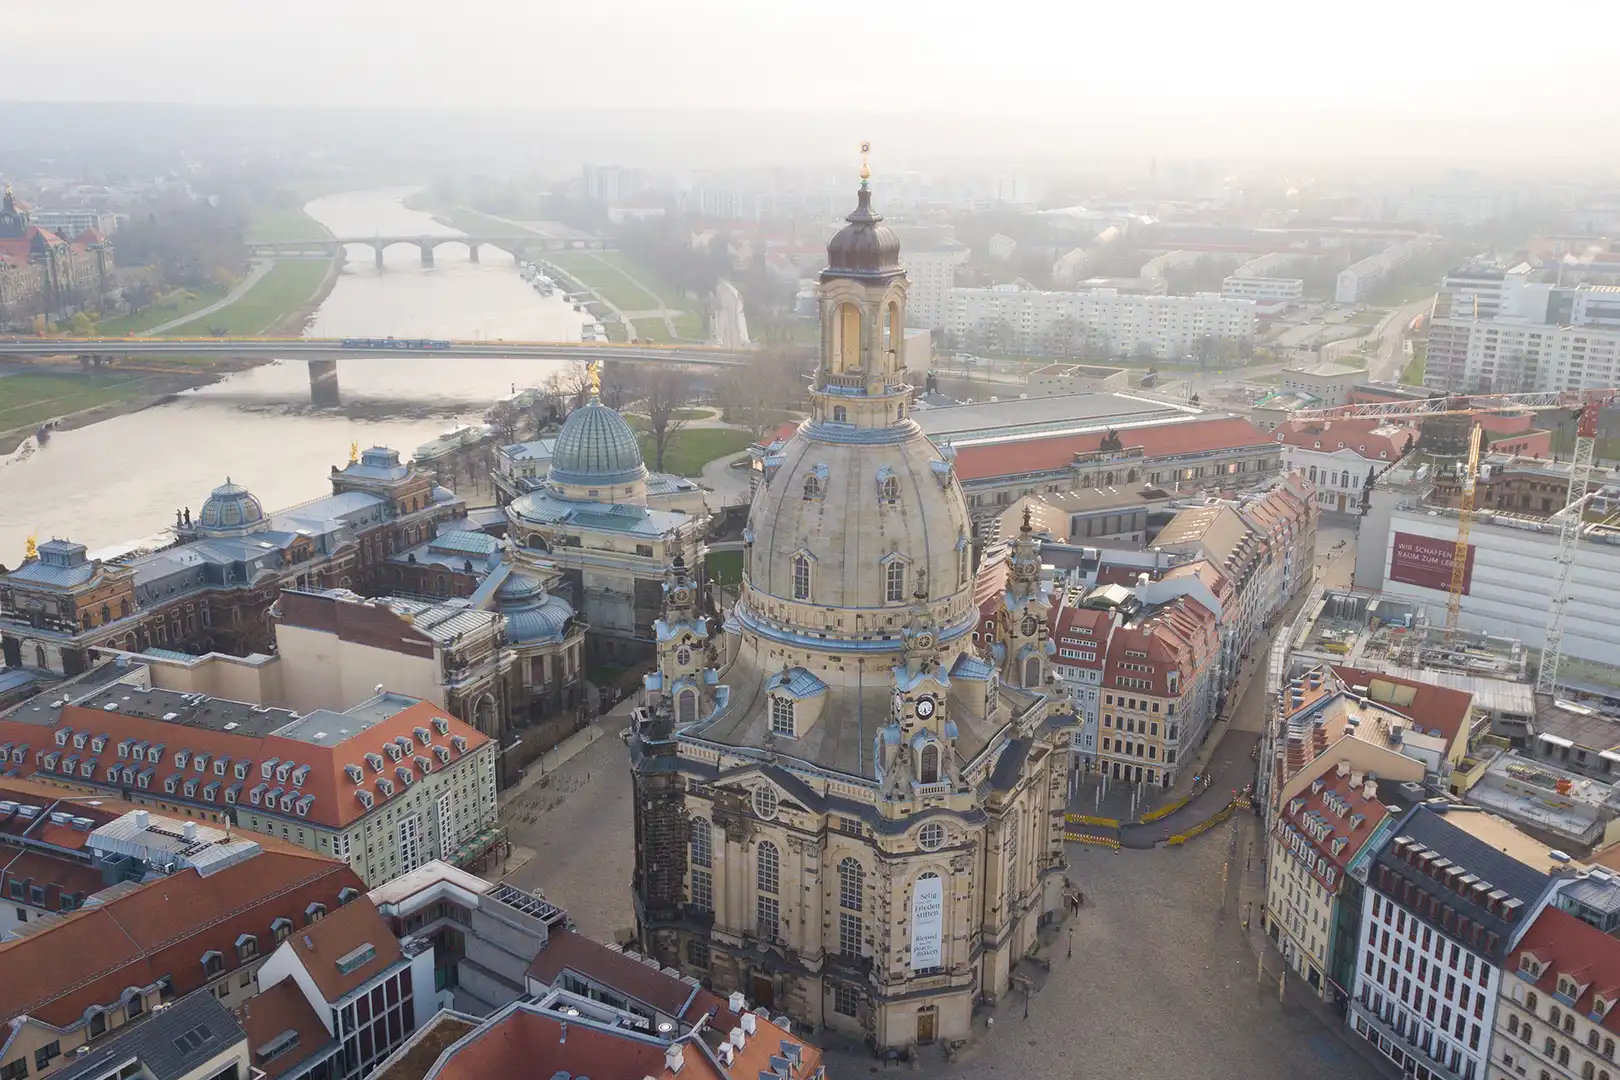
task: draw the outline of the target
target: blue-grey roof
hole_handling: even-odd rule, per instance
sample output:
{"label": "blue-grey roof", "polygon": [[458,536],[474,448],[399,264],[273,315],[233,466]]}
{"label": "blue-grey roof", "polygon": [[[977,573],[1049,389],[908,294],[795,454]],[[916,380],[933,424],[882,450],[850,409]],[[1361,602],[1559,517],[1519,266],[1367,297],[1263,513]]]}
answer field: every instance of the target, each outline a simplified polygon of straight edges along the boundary
{"label": "blue-grey roof", "polygon": [[582,528],[622,533],[653,538],[666,535],[691,522],[691,516],[673,511],[657,511],[630,504],[601,504],[564,499],[545,491],[537,491],[519,497],[508,506],[509,513],[530,524],[571,525]]}
{"label": "blue-grey roof", "polygon": [[822,694],[827,690],[827,685],[808,670],[801,668],[791,668],[770,677],[765,684],[767,690],[780,690],[791,697],[801,700]]}
{"label": "blue-grey roof", "polygon": [[[1442,902],[1499,937],[1494,952],[1482,944],[1473,947],[1499,963],[1506,956],[1514,936],[1535,909],[1537,901],[1552,879],[1446,820],[1449,813],[1481,813],[1473,808],[1456,808],[1441,814],[1428,804],[1419,803],[1392,831],[1391,838],[1375,856],[1375,866],[1388,868],[1394,875],[1439,898]],[[1432,873],[1423,865],[1434,860],[1419,859],[1415,866],[1395,846],[1407,838],[1473,876],[1519,903],[1519,913],[1511,923],[1451,885],[1441,868]],[[1412,911],[1442,933],[1456,937],[1456,931],[1443,927],[1438,916],[1430,919],[1419,906]],[[1376,870],[1370,883],[1377,885]]]}
{"label": "blue-grey roof", "polygon": [[484,555],[488,555],[498,549],[500,543],[498,539],[485,533],[466,530],[453,530],[445,532],[441,532],[429,542],[429,546],[437,551]]}
{"label": "blue-grey roof", "polygon": [[536,644],[562,640],[575,613],[571,605],[560,598],[548,594],[540,581],[528,574],[513,570],[495,593],[496,607],[506,619],[506,639],[515,645]]}
{"label": "blue-grey roof", "polygon": [[205,502],[197,519],[196,526],[199,535],[236,535],[259,526],[266,520],[261,502],[243,486],[233,483],[227,478],[226,482],[213,490]]}
{"label": "blue-grey roof", "polygon": [[988,679],[993,673],[995,669],[989,662],[966,653],[961,653],[950,670],[951,677],[971,679]]}
{"label": "blue-grey roof", "polygon": [[372,447],[361,453],[359,461],[347,464],[341,471],[341,475],[352,478],[383,480],[402,480],[409,472],[408,466],[401,463],[397,451],[384,447]]}
{"label": "blue-grey roof", "polygon": [[5,576],[7,581],[37,584],[63,588],[72,588],[86,583],[94,576],[95,567],[88,562],[67,566],[48,563],[37,559],[26,562],[16,570]]}
{"label": "blue-grey roof", "polygon": [[648,495],[653,496],[695,491],[700,488],[696,483],[686,478],[664,473],[649,473],[646,482]]}
{"label": "blue-grey roof", "polygon": [[111,1065],[133,1059],[144,1065],[144,1074],[155,1080],[179,1080],[247,1039],[247,1034],[230,1013],[211,993],[196,992],[182,997],[158,1011],[152,1011],[82,1056],[69,1055],[52,1076],[70,1080],[85,1080],[107,1074]]}
{"label": "blue-grey roof", "polygon": [[579,486],[623,484],[643,479],[647,473],[635,433],[620,415],[594,398],[572,412],[557,435],[550,465],[550,479],[556,483]]}
{"label": "blue-grey roof", "polygon": [[513,444],[503,447],[502,452],[513,461],[550,459],[553,455],[555,445],[557,440],[553,438],[548,438]]}

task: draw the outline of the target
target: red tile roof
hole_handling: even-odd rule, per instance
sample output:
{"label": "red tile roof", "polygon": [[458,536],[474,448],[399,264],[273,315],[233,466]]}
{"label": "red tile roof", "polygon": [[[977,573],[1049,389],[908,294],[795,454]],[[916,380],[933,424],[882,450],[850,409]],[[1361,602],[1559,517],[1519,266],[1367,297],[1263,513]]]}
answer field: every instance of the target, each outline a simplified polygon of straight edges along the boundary
{"label": "red tile roof", "polygon": [[[211,759],[249,760],[253,765],[246,780],[238,782],[230,772],[222,780],[214,805],[225,811],[224,789],[241,782],[240,806],[250,807],[249,792],[264,779],[259,768],[270,759],[310,766],[304,783],[296,788],[271,781],[268,786],[315,797],[306,819],[330,827],[343,827],[362,817],[366,810],[355,794],[360,787],[373,792],[375,812],[394,799],[409,800],[411,792],[396,776],[397,767],[416,768],[414,757],[423,756],[432,771],[451,765],[489,742],[489,738],[430,702],[417,702],[378,724],[368,726],[337,745],[325,746],[273,734],[262,736],[212,729],[73,705],[64,706],[55,725],[0,719],[0,742],[29,745],[30,751],[17,769],[25,776],[37,770],[42,752],[59,751],[63,762],[69,756],[100,761],[94,783],[105,784],[104,769],[120,761],[114,747],[125,738],[166,746],[164,760],[156,764],[150,790],[162,794],[164,778],[181,770],[173,763],[175,751],[206,752]],[[109,742],[99,755],[55,746],[54,731],[60,727],[106,735]],[[398,763],[387,756],[384,745],[401,736],[412,742],[412,750]],[[444,764],[413,737],[418,726],[429,732],[431,746],[444,746],[450,758]],[[384,771],[376,774],[364,761],[367,752],[383,755]],[[363,779],[358,785],[345,776],[344,767],[351,764],[362,767]],[[380,776],[392,782],[394,795],[385,799],[375,783]],[[448,720],[448,734],[441,737],[431,723],[436,717]],[[465,739],[465,751],[456,751],[452,739],[457,735]],[[42,777],[54,775],[47,770],[39,770]],[[209,772],[207,780],[220,779]]]}
{"label": "red tile roof", "polygon": [[[674,1076],[666,1069],[664,1046],[625,1032],[606,1032],[581,1023],[569,1024],[564,1031],[565,1018],[549,1012],[520,1008],[481,1029],[447,1057],[434,1075],[435,1080],[489,1080],[494,1077],[548,1077],[558,1072],[609,1080],[639,1080],[645,1076],[661,1080]],[[680,1080],[719,1080],[719,1075],[693,1047],[687,1048]]]}
{"label": "red tile roof", "polygon": [[1454,741],[1467,722],[1474,697],[1467,692],[1342,665],[1331,665],[1334,674],[1358,695],[1412,720],[1415,726],[1430,730],[1439,730],[1448,744]]}
{"label": "red tile roof", "polygon": [[[235,1013],[247,1035],[255,1069],[263,1069],[267,1080],[274,1080],[336,1043],[294,979],[286,979],[251,997]],[[286,1031],[295,1031],[298,1037],[296,1046],[266,1061],[260,1061],[256,1053]]]}
{"label": "red tile roof", "polygon": [[1351,418],[1322,421],[1291,421],[1274,432],[1273,437],[1276,442],[1327,453],[1335,452],[1341,449],[1353,451],[1365,459],[1394,461],[1401,457],[1407,438],[1417,439],[1419,428],[1384,419]]}
{"label": "red tile roof", "polygon": [[[329,907],[327,914],[312,925],[298,929],[280,946],[291,949],[327,1002],[334,1003],[400,961],[403,955],[399,942],[375,906],[368,900],[358,900],[339,907]],[[345,973],[338,968],[339,960],[368,945],[375,951],[373,957]]]}
{"label": "red tile roof", "polygon": [[[964,481],[1062,469],[1072,464],[1076,454],[1097,451],[1104,434],[1097,432],[958,447],[955,472]],[[1127,449],[1139,447],[1148,460],[1197,452],[1267,446],[1271,441],[1245,418],[1229,417],[1117,430]]]}
{"label": "red tile roof", "polygon": [[257,935],[260,953],[268,953],[273,943],[272,921],[284,916],[301,928],[307,906],[317,902],[336,912],[342,889],[364,890],[363,884],[347,864],[316,855],[265,851],[204,878],[194,868],[147,883],[28,935],[0,944],[0,970],[30,972],[29,980],[0,979],[0,1017],[31,1016],[61,1029],[82,1021],[86,1008],[115,1004],[126,988],[150,986],[167,974],[178,994],[186,994],[208,982],[201,959],[208,951],[220,951],[227,972],[239,967],[236,943],[241,934]]}
{"label": "red tile roof", "polygon": [[[1287,841],[1286,825],[1293,825],[1305,848],[1334,869],[1333,880],[1320,871],[1315,857],[1309,859],[1309,872],[1325,888],[1336,890],[1343,882],[1350,862],[1362,848],[1376,827],[1389,813],[1389,809],[1375,798],[1365,798],[1364,788],[1353,787],[1350,775],[1337,776],[1337,765],[1323,762],[1324,772],[1281,808],[1273,827],[1273,834]],[[1329,829],[1319,841],[1309,827],[1314,822],[1327,824]]]}
{"label": "red tile roof", "polygon": [[[101,891],[105,886],[101,872],[86,863],[16,846],[8,843],[0,845],[0,902],[14,901],[53,911],[59,911],[62,895],[71,895],[80,903],[88,895]],[[13,898],[11,891],[12,882],[44,889],[43,903],[36,903],[26,887],[23,897]]]}
{"label": "red tile roof", "polygon": [[1574,1011],[1588,1018],[1596,1010],[1594,999],[1601,995],[1610,1005],[1599,1024],[1606,1030],[1620,1035],[1620,1009],[1612,1005],[1620,995],[1620,941],[1562,910],[1550,905],[1538,915],[1506,962],[1506,971],[1520,972],[1524,955],[1530,953],[1545,966],[1534,986],[1550,997],[1557,991],[1559,975],[1570,975],[1581,988],[1579,995],[1572,1003]]}

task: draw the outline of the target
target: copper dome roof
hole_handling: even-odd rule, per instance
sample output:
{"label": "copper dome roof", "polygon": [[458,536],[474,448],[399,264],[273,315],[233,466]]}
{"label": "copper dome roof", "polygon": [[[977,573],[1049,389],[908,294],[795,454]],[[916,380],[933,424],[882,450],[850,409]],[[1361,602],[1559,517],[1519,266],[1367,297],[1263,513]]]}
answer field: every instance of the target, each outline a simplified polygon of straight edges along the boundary
{"label": "copper dome roof", "polygon": [[848,224],[835,235],[828,244],[828,264],[821,277],[887,278],[904,272],[899,260],[900,244],[894,232],[882,224],[883,218],[872,210],[870,190],[863,181],[858,193],[858,205],[846,219]]}

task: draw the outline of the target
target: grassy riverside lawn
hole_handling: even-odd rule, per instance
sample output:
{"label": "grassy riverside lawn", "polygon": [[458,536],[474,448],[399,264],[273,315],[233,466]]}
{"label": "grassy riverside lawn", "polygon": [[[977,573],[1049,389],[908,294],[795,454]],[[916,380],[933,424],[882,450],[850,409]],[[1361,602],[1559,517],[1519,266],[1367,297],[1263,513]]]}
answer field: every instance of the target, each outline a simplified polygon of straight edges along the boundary
{"label": "grassy riverside lawn", "polygon": [[737,586],[741,584],[743,567],[743,553],[739,551],[716,551],[709,554],[706,558],[708,575],[723,586]]}
{"label": "grassy riverside lawn", "polygon": [[[616,265],[606,257],[617,253],[602,252],[545,252],[540,258],[567,272],[583,284],[593,289],[609,303],[624,312],[659,309],[666,305],[659,296],[632,282],[621,265]],[[631,270],[639,279],[638,267]]]}
{"label": "grassy riverside lawn", "polygon": [[749,431],[727,428],[688,428],[676,432],[670,437],[662,467],[658,467],[655,460],[655,449],[651,437],[643,433],[639,440],[644,459],[650,468],[667,473],[689,477],[699,476],[707,463],[718,458],[739,453],[753,443],[754,437]]}
{"label": "grassy riverside lawn", "polygon": [[300,208],[257,207],[253,210],[245,232],[247,242],[270,243],[329,239],[333,234]]}
{"label": "grassy riverside lawn", "polygon": [[161,336],[193,337],[211,333],[218,328],[224,330],[226,336],[256,336],[262,334],[279,321],[304,306],[324,282],[330,269],[329,261],[292,259],[278,261],[270,271],[242,296],[231,304],[208,315],[171,328]]}
{"label": "grassy riverside lawn", "polygon": [[30,427],[60,416],[138,396],[142,385],[150,376],[145,373],[116,373],[104,371],[77,373],[54,371],[47,373],[22,372],[0,379],[0,431]]}
{"label": "grassy riverside lawn", "polygon": [[137,334],[150,328],[183,316],[216,302],[228,293],[229,289],[217,286],[207,286],[194,290],[176,289],[159,301],[136,313],[120,315],[99,321],[93,327],[93,335],[109,337]]}
{"label": "grassy riverside lawn", "polygon": [[1414,344],[1413,358],[1406,366],[1399,381],[1403,385],[1419,387],[1424,386],[1424,379],[1426,363],[1426,343],[1418,342]]}

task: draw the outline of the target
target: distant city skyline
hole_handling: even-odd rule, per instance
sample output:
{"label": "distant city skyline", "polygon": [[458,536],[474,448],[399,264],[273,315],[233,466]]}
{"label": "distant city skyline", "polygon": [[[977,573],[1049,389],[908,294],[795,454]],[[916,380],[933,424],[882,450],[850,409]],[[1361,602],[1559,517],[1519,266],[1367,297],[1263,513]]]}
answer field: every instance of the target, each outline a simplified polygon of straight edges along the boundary
{"label": "distant city skyline", "polygon": [[[931,143],[965,140],[959,154],[1031,152],[1049,158],[1068,139],[1129,153],[1163,145],[1197,153],[1331,152],[1427,157],[1472,151],[1479,159],[1508,154],[1507,140],[1529,139],[1517,152],[1600,155],[1580,103],[1620,99],[1620,71],[1605,54],[1620,16],[1598,3],[1577,3],[1558,20],[1456,19],[1440,7],[1375,0],[1352,9],[1312,9],[1266,0],[1217,9],[1180,0],[1148,10],[1134,7],[1057,7],[1020,0],[968,15],[937,4],[786,0],[768,5],[719,0],[675,7],[647,0],[568,5],[495,0],[449,8],[358,0],[340,5],[303,0],[228,9],[200,0],[154,0],[136,7],[103,0],[16,0],[7,6],[7,35],[21,41],[66,41],[97,61],[63,80],[56,50],[18,50],[8,65],[7,91],[15,100],[171,102],[236,106],[329,106],[529,109],[559,120],[580,111],[764,113],[793,128],[818,115],[967,118],[967,124],[919,125]],[[757,124],[745,116],[737,133],[722,126],[687,133],[693,159],[751,160]],[[879,146],[879,159],[907,153],[907,124]],[[1557,57],[1557,79],[1533,78],[1527,58]],[[847,135],[883,140],[883,130]]]}

